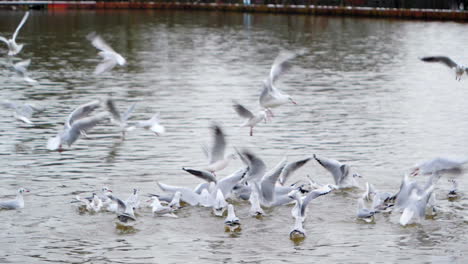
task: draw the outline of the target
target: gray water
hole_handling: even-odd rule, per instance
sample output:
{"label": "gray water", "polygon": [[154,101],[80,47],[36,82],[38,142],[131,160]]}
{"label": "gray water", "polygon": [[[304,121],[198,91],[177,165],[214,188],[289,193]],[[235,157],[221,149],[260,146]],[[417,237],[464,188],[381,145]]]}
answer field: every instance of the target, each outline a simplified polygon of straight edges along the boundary
{"label": "gray water", "polygon": [[[464,51],[468,42],[467,26],[459,23],[278,15],[203,12],[140,11],[33,12],[19,35],[18,42],[27,44],[19,57],[32,59],[29,75],[39,81],[40,85],[30,86],[5,67],[0,69],[0,98],[34,103],[47,107],[44,112],[33,117],[34,125],[26,125],[14,120],[10,111],[0,111],[0,195],[13,195],[20,185],[31,190],[25,197],[26,208],[16,211],[1,211],[0,263],[222,263],[240,262],[247,263],[375,262],[463,262],[467,260],[466,252],[468,213],[466,196],[451,202],[445,197],[450,186],[445,175],[436,188],[438,214],[416,226],[400,227],[397,214],[377,216],[374,225],[355,220],[356,200],[363,190],[336,192],[312,201],[305,225],[308,237],[302,242],[292,242],[288,235],[294,224],[289,205],[266,210],[267,216],[260,220],[248,216],[249,203],[235,201],[237,214],[241,218],[242,232],[232,234],[224,231],[223,219],[214,217],[209,209],[196,207],[182,208],[177,219],[152,217],[149,207],[138,211],[137,220],[130,229],[119,228],[114,213],[80,213],[76,204],[69,203],[77,194],[86,195],[108,185],[119,197],[126,198],[135,187],[143,193],[160,193],[155,181],[194,188],[201,181],[183,172],[182,167],[202,167],[206,162],[200,145],[211,141],[209,126],[215,120],[225,129],[230,151],[235,147],[247,147],[260,156],[270,168],[286,154],[290,161],[315,154],[346,162],[365,177],[359,181],[363,187],[367,180],[381,190],[396,192],[403,176],[415,163],[439,156],[468,156],[468,80],[455,81],[455,74],[443,65],[421,63],[419,56],[445,54],[462,63],[468,61],[468,55]],[[143,130],[135,130],[122,142],[117,128],[109,124],[100,125],[63,152],[47,151],[46,143],[62,126],[68,114],[79,104],[112,96],[122,111],[132,103],[137,103],[132,120],[146,119],[158,111],[168,133],[160,137]],[[240,119],[230,106],[233,98],[252,109],[257,106],[262,81],[268,74],[271,63],[280,49],[295,50],[305,49],[307,53],[293,62],[294,66],[276,86],[293,96],[298,105],[285,105],[275,110],[273,122],[256,126],[254,137],[249,136],[248,128],[239,128]],[[101,76],[93,76],[92,72],[99,61],[96,50],[84,37],[92,31],[98,32],[113,48],[127,59],[128,64]],[[291,182],[309,175],[320,182],[332,182],[332,177],[313,160],[295,174]],[[23,15],[19,12],[0,11],[0,35],[10,36]],[[218,177],[226,176],[241,166],[241,160],[234,160]],[[459,187],[464,194],[468,183],[467,176],[458,176]],[[2,60],[6,60],[6,46],[2,44]]]}

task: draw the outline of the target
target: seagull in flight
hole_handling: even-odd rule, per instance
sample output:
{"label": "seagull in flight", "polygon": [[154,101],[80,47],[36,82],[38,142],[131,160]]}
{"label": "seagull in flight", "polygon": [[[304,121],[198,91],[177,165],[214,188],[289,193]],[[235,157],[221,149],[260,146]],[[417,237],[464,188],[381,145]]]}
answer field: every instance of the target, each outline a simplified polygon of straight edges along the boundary
{"label": "seagull in flight", "polygon": [[12,64],[12,68],[16,73],[22,77],[24,78],[22,79],[28,83],[28,84],[33,85],[37,84],[39,83],[35,80],[29,77],[27,70],[31,62],[31,59],[26,59],[28,60],[23,60],[16,63]]}
{"label": "seagull in flight", "polygon": [[126,60],[118,53],[113,50],[101,37],[94,32],[87,35],[87,40],[91,41],[91,44],[98,49],[102,51],[97,54],[103,58],[102,62],[96,66],[94,73],[95,75],[99,75],[105,72],[109,71],[113,68],[118,64],[118,65],[122,66],[126,64]]}
{"label": "seagull in flight", "polygon": [[144,128],[145,129],[150,130],[158,136],[164,134],[165,132],[165,127],[160,124],[160,120],[159,113],[155,113],[151,118],[147,120],[139,121],[136,123],[136,127]]}
{"label": "seagull in flight", "polygon": [[112,116],[112,122],[118,125],[121,131],[123,140],[125,137],[126,132],[131,130],[135,127],[129,127],[127,121],[129,118],[135,107],[136,103],[134,103],[122,114],[120,114],[114,102],[110,97],[106,101],[106,105],[108,109]]}
{"label": "seagull in flight", "polygon": [[227,143],[226,141],[226,137],[222,129],[218,124],[214,123],[211,127],[213,131],[213,143],[210,149],[204,145],[203,149],[205,154],[208,159],[208,165],[203,169],[215,175],[216,172],[225,169],[229,164],[231,160],[235,158],[235,154],[229,154],[225,155],[225,151]]}
{"label": "seagull in flight", "polygon": [[260,106],[265,109],[268,113],[270,117],[273,117],[273,113],[271,109],[290,102],[296,104],[290,95],[284,93],[275,87],[274,84],[281,75],[291,67],[289,61],[297,57],[298,54],[287,51],[282,51],[275,59],[271,68],[270,73],[267,79],[263,83],[263,89],[260,95],[259,100]]}
{"label": "seagull in flight", "polygon": [[245,119],[246,119],[244,123],[239,126],[244,127],[250,127],[250,136],[253,136],[253,129],[255,125],[267,119],[267,114],[266,110],[262,110],[257,114],[256,115],[252,113],[252,112],[242,105],[236,102],[234,102],[233,107],[237,114],[241,117]]}
{"label": "seagull in flight", "polygon": [[9,56],[13,56],[19,53],[22,49],[24,45],[25,44],[17,44],[16,42],[16,38],[20,30],[25,23],[29,16],[29,12],[26,12],[23,18],[18,26],[15,31],[11,39],[7,39],[4,37],[0,36],[0,41],[2,41],[6,43],[8,47],[9,50],[8,53]]}
{"label": "seagull in flight", "polygon": [[40,112],[44,110],[43,108],[36,106],[32,104],[9,101],[4,101],[0,103],[4,108],[10,109],[15,111],[14,112],[13,114],[15,119],[19,120],[27,124],[32,124],[31,118],[34,112]]}
{"label": "seagull in flight", "polygon": [[429,57],[425,57],[421,58],[422,61],[427,62],[436,62],[441,63],[447,66],[452,69],[455,69],[455,75],[456,73],[455,79],[459,81],[460,81],[463,74],[468,74],[468,68],[462,65],[458,64],[448,57],[444,56],[427,56]]}
{"label": "seagull in flight", "polygon": [[63,142],[70,146],[78,139],[80,135],[86,135],[86,130],[88,130],[95,126],[99,123],[103,121],[108,119],[108,113],[103,112],[99,113],[94,116],[89,116],[94,110],[100,107],[101,103],[99,100],[96,100],[78,107],[69,115],[65,123],[63,130],[58,133],[55,137],[49,139],[46,147],[50,150],[54,150],[61,149]]}

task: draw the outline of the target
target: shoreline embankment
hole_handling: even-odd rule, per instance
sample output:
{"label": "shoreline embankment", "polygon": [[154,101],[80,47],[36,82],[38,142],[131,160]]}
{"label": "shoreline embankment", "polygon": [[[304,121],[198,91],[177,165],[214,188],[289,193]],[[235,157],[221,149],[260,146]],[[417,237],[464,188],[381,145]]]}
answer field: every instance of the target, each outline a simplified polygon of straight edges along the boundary
{"label": "shoreline embankment", "polygon": [[53,11],[64,10],[106,10],[125,9],[129,10],[134,9],[185,10],[195,10],[226,12],[270,13],[275,14],[295,14],[312,15],[335,16],[372,17],[379,18],[388,18],[411,19],[427,20],[468,21],[468,12],[455,10],[416,9],[378,8],[350,6],[288,5],[258,5],[254,4],[250,5],[218,3],[192,3],[170,2],[108,2],[86,1],[0,1],[0,7],[7,8],[21,8],[44,9]]}

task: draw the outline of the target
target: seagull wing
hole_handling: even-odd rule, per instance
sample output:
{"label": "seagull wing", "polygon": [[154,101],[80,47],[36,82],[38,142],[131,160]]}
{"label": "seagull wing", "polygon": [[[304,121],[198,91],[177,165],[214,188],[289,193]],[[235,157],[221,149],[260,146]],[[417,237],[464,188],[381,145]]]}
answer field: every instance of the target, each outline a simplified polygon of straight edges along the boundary
{"label": "seagull wing", "polygon": [[87,116],[96,109],[100,107],[100,100],[96,100],[91,102],[78,106],[68,117],[65,125],[69,127],[77,120]]}
{"label": "seagull wing", "polygon": [[26,12],[23,18],[18,26],[15,31],[12,37],[12,40],[15,41],[18,34],[20,30],[25,23],[29,16],[29,12],[30,11]]}
{"label": "seagull wing", "polygon": [[119,122],[120,123],[122,122],[122,118],[115,105],[113,100],[110,98],[109,97],[106,101],[106,105],[109,111],[112,115],[113,119]]}
{"label": "seagull wing", "polygon": [[429,57],[425,57],[421,58],[422,61],[427,62],[438,62],[444,64],[449,67],[452,68],[457,67],[457,63],[456,63],[451,59],[449,57],[443,56],[431,56]]}
{"label": "seagull wing", "polygon": [[266,170],[266,166],[264,162],[257,156],[251,152],[247,150],[243,150],[242,153],[243,156],[247,161],[249,165],[249,171],[247,177],[246,175],[246,180],[249,181],[253,181],[255,182],[261,179],[264,175]]}
{"label": "seagull wing", "polygon": [[273,83],[278,79],[280,75],[292,67],[289,63],[289,60],[293,59],[298,55],[294,53],[287,51],[281,51],[277,57],[275,59],[270,71],[270,75],[269,77],[271,82]]}
{"label": "seagull wing", "polygon": [[9,42],[8,41],[5,37],[1,36],[0,37],[0,41],[2,41],[8,45],[9,47]]}
{"label": "seagull wing", "polygon": [[224,133],[220,126],[216,124],[215,124],[211,127],[214,131],[214,141],[210,154],[209,164],[211,164],[217,161],[225,159],[224,158],[224,154],[226,146],[226,142]]}
{"label": "seagull wing", "polygon": [[118,212],[120,213],[124,213],[126,211],[127,205],[126,206],[125,202],[118,198],[112,195],[108,195],[109,198],[113,201],[117,203],[118,207]]}
{"label": "seagull wing", "polygon": [[197,170],[193,169],[181,168],[185,171],[195,176],[208,182],[217,182],[216,177],[211,173],[207,171],[201,170]]}
{"label": "seagull wing", "polygon": [[237,103],[236,102],[233,106],[234,109],[240,117],[246,118],[249,119],[254,117],[254,116],[251,111],[250,111],[242,105]]}
{"label": "seagull wing", "polygon": [[279,162],[275,168],[265,174],[262,179],[260,184],[261,188],[261,192],[263,197],[266,202],[270,203],[274,201],[275,191],[275,183],[277,182],[278,178],[286,165],[286,157]]}
{"label": "seagull wing", "polygon": [[88,117],[80,119],[73,123],[68,131],[69,136],[68,137],[68,144],[70,145],[77,140],[80,135],[95,126],[100,122],[108,118],[108,114],[106,113],[100,113],[95,116],[89,117]]}
{"label": "seagull wing", "polygon": [[99,75],[105,72],[107,72],[109,71],[116,66],[117,62],[115,59],[107,58],[97,65],[93,73],[95,75]]}
{"label": "seagull wing", "polygon": [[292,174],[298,169],[305,165],[311,158],[309,157],[310,158],[303,159],[298,161],[292,162],[286,165],[281,173],[281,175],[279,179],[280,184],[283,185]]}
{"label": "seagull wing", "polygon": [[335,184],[338,185],[340,184],[343,174],[343,170],[342,169],[344,168],[342,164],[336,160],[331,159],[321,158],[317,157],[314,153],[314,159],[327,170],[331,173],[335,181]]}
{"label": "seagull wing", "polygon": [[74,130],[79,132],[82,131],[86,131],[92,128],[98,124],[98,123],[107,119],[108,118],[108,114],[104,112],[100,113],[99,113],[94,116],[83,118],[78,120],[72,124],[71,128],[72,132]]}
{"label": "seagull wing", "polygon": [[197,205],[198,204],[200,199],[198,194],[196,194],[193,190],[183,187],[173,186],[157,182],[158,185],[161,190],[168,192],[174,193],[178,191],[181,193],[181,200],[193,206]]}
{"label": "seagull wing", "polygon": [[123,115],[122,117],[122,121],[124,121],[124,122],[128,120],[136,105],[136,103],[133,103],[127,110]]}
{"label": "seagull wing", "polygon": [[26,59],[28,60],[25,60],[15,63],[13,66],[14,69],[21,74],[26,74],[28,68],[31,62],[31,59]]}
{"label": "seagull wing", "polygon": [[324,185],[324,186],[320,188],[313,191],[309,192],[307,196],[303,199],[301,207],[301,216],[304,216],[307,205],[314,199],[320,196],[327,194],[332,190],[329,185]]}
{"label": "seagull wing", "polygon": [[240,182],[240,180],[244,177],[247,172],[247,168],[241,168],[232,174],[228,176],[227,176],[222,179],[218,181],[217,188],[222,191],[223,195],[226,197],[228,196],[236,184]]}
{"label": "seagull wing", "polygon": [[87,37],[88,40],[92,42],[90,43],[96,48],[105,52],[110,52],[115,53],[115,52],[99,35],[94,32],[91,33],[87,35]]}

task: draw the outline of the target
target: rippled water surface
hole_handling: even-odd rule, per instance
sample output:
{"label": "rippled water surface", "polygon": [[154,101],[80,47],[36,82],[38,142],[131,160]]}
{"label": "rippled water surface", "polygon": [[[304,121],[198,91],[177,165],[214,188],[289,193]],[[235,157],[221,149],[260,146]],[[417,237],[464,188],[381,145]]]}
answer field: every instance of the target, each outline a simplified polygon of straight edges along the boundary
{"label": "rippled water surface", "polygon": [[[70,203],[76,194],[88,194],[106,185],[117,195],[126,198],[133,188],[139,188],[143,194],[160,192],[155,181],[193,187],[201,181],[183,172],[182,167],[201,167],[206,162],[200,145],[210,142],[210,123],[217,120],[226,131],[229,147],[247,147],[262,157],[270,168],[286,154],[291,160],[316,154],[346,162],[362,175],[361,186],[368,180],[381,190],[396,191],[403,175],[415,163],[441,155],[468,156],[468,79],[456,82],[454,73],[441,65],[421,63],[417,57],[445,53],[460,62],[468,62],[468,54],[464,51],[468,42],[467,25],[457,23],[256,14],[153,11],[115,11],[43,12],[34,11],[19,35],[18,42],[26,44],[20,58],[31,58],[30,76],[39,81],[40,85],[30,86],[4,66],[0,70],[0,98],[34,103],[47,107],[44,112],[33,117],[34,126],[16,122],[9,111],[0,112],[0,194],[8,196],[21,185],[32,190],[25,197],[26,208],[16,211],[1,211],[0,263],[38,263],[42,262],[73,263],[230,263],[392,262],[409,261],[446,263],[467,261],[467,199],[448,201],[446,195],[450,186],[445,175],[437,186],[438,214],[419,225],[403,228],[398,223],[398,215],[378,215],[374,224],[364,224],[355,220],[356,199],[362,191],[336,192],[312,201],[305,225],[308,237],[298,244],[290,240],[289,233],[294,223],[288,206],[266,210],[267,216],[260,220],[248,216],[249,203],[235,202],[243,230],[237,234],[225,233],[222,219],[214,217],[208,209],[197,207],[181,209],[178,219],[152,217],[149,207],[138,211],[137,220],[129,230],[117,228],[115,215],[108,213],[80,214],[75,204]],[[46,141],[61,128],[66,117],[77,105],[112,95],[121,110],[137,102],[132,120],[142,120],[159,111],[167,133],[159,138],[143,130],[134,130],[122,143],[117,128],[107,123],[89,131],[87,139],[80,139],[70,148],[60,153],[46,150]],[[285,105],[275,110],[274,122],[257,126],[253,137],[248,137],[248,129],[238,127],[241,121],[231,107],[232,100],[236,100],[252,108],[256,107],[261,85],[275,56],[280,49],[296,50],[305,49],[307,54],[293,62],[293,69],[282,77],[277,86],[292,95],[298,105]],[[95,30],[128,60],[127,66],[115,68],[112,72],[96,77],[91,74],[99,60],[97,52],[84,37]],[[295,174],[293,180],[299,180],[308,174],[320,182],[332,182],[332,177],[313,160]],[[0,35],[10,36],[24,13],[0,11]],[[238,159],[217,175],[222,178],[242,165]],[[458,176],[461,193],[466,192],[468,181],[466,176]],[[6,62],[6,46],[1,42],[2,62]]]}

